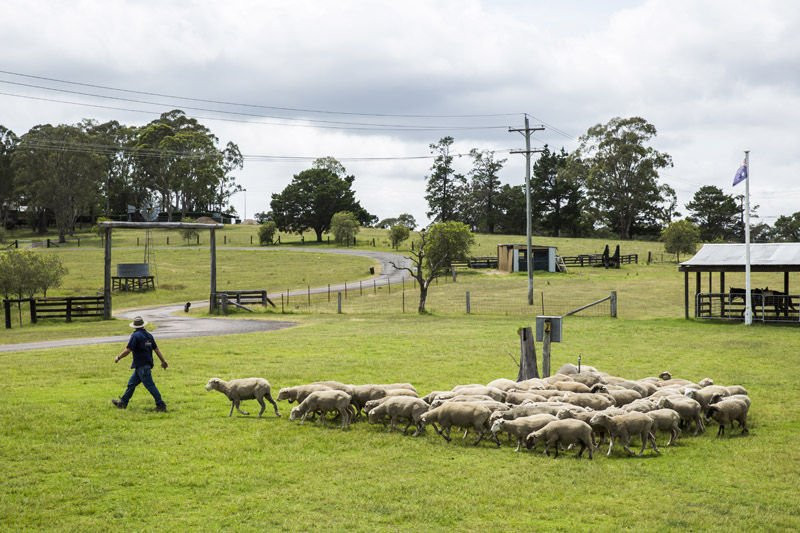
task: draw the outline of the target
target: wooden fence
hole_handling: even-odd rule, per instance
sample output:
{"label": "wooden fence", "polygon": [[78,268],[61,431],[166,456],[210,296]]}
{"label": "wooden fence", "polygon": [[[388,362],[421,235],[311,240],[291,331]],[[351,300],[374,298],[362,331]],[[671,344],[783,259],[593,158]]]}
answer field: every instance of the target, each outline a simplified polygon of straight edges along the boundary
{"label": "wooden fence", "polygon": [[[578,267],[593,266],[603,266],[603,254],[582,254],[575,256],[561,256],[566,266],[574,266]],[[620,255],[619,260],[620,264],[638,264],[638,254],[629,254],[625,255]]]}
{"label": "wooden fence", "polygon": [[11,328],[11,303],[25,303],[29,304],[30,321],[35,324],[39,319],[56,318],[64,318],[67,322],[71,322],[73,318],[88,317],[102,317],[104,313],[104,299],[101,295],[96,297],[67,297],[45,298],[3,299],[6,330]]}
{"label": "wooden fence", "polygon": [[[763,296],[754,292],[751,296],[751,307],[754,321],[789,323],[800,324],[800,295],[771,295]],[[744,295],[727,293],[697,293],[695,304],[695,318],[740,321],[744,321],[745,301]]]}

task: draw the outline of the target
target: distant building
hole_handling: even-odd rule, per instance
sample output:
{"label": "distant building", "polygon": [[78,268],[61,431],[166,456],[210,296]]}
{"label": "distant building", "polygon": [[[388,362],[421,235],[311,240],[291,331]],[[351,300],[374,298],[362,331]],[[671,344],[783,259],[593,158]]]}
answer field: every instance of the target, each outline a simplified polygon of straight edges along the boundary
{"label": "distant building", "polygon": [[[527,272],[527,244],[498,244],[498,270],[509,272]],[[557,268],[556,264],[557,248],[553,246],[532,245],[533,265],[533,270],[556,272]]]}

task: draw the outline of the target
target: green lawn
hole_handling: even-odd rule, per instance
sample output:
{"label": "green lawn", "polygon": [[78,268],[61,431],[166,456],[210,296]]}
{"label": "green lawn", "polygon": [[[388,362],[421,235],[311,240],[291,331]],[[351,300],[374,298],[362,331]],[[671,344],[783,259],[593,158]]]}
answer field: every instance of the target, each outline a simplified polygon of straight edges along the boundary
{"label": "green lawn", "polygon": [[800,363],[800,336],[785,328],[703,324],[674,319],[626,320],[577,318],[567,321],[565,342],[554,346],[554,368],[582,353],[584,362],[625,376],[644,377],[668,369],[678,376],[746,385],[753,399],[750,437],[714,438],[715,429],[700,437],[687,436],[659,457],[574,459],[572,451],[555,460],[533,453],[514,453],[512,447],[449,445],[431,431],[416,440],[358,422],[349,432],[287,421],[288,405],[280,402],[283,418],[227,417],[229,405],[218,392],[206,393],[203,386],[209,377],[265,376],[277,387],[323,379],[359,382],[411,381],[423,392],[517,373],[506,353],[518,350],[516,328],[524,322],[502,317],[320,316],[300,317],[302,326],[276,332],[160,343],[172,368],[153,372],[171,411],[165,415],[154,414],[149,396],[140,388],[126,412],[114,409],[107,401],[122,392],[129,370],[111,362],[118,347],[100,346],[68,350],[0,354],[0,375],[4,375],[0,416],[5,438],[0,439],[0,520],[8,529],[231,529],[466,530],[619,529],[635,525],[638,530],[692,529],[795,529],[800,526],[795,488],[800,470],[800,452],[794,444],[800,423],[795,404],[800,388],[789,371]]}

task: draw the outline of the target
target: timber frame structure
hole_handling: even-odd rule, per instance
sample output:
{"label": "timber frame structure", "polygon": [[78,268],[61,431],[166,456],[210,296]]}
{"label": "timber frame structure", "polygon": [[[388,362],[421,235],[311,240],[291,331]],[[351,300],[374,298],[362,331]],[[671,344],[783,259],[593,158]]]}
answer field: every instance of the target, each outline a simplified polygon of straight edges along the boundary
{"label": "timber frame structure", "polygon": [[[745,273],[744,254],[744,244],[705,244],[701,250],[691,259],[680,264],[679,271],[684,273],[684,314],[686,319],[690,319],[690,273],[695,273],[694,304],[694,318],[717,318],[738,320],[743,312],[744,297],[735,292],[726,292],[725,274],[729,272]],[[800,322],[798,311],[800,304],[800,296],[790,294],[790,272],[800,272],[800,243],[751,243],[751,273],[783,273],[783,286],[779,296],[764,296],[754,290],[750,300],[761,309],[760,319],[764,321]],[[703,292],[703,273],[708,273],[708,283],[707,292]],[[719,273],[717,291],[713,289],[713,274]],[[754,312],[754,320],[760,317]]]}
{"label": "timber frame structure", "polygon": [[172,222],[137,222],[115,221],[105,221],[97,223],[104,231],[104,289],[103,293],[104,303],[104,313],[103,318],[106,320],[111,319],[112,312],[111,293],[112,286],[111,265],[111,237],[113,228],[126,229],[169,229],[176,230],[189,229],[210,231],[210,286],[209,313],[215,310],[216,300],[214,296],[216,292],[216,249],[215,230],[224,228],[224,224],[215,224]]}

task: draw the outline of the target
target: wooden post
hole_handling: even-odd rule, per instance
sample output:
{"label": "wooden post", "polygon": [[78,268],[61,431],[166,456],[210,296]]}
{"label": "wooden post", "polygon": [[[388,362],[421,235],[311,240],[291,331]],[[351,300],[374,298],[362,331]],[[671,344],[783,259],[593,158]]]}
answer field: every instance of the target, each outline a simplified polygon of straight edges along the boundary
{"label": "wooden post", "polygon": [[66,322],[71,322],[72,320],[72,298],[67,297],[69,298],[66,298]]}
{"label": "wooden post", "polygon": [[373,280],[373,293],[376,294],[377,292],[376,280],[374,278]]}
{"label": "wooden post", "polygon": [[470,291],[466,291],[466,313],[468,314],[472,313],[471,312]]}
{"label": "wooden post", "polygon": [[344,286],[344,291],[345,299],[347,299],[347,284],[345,281]]}
{"label": "wooden post", "polygon": [[684,275],[684,285],[685,315],[685,319],[689,319],[689,272],[685,270]]}
{"label": "wooden post", "polygon": [[210,290],[209,313],[213,313],[216,305],[217,279],[216,274],[216,243],[215,230],[211,228],[209,241],[210,249]]}
{"label": "wooden post", "polygon": [[784,287],[783,292],[787,295],[789,295],[789,272],[787,271],[788,272],[784,272]]}
{"label": "wooden post", "polygon": [[391,294],[391,283],[390,278],[387,277],[388,294]]}
{"label": "wooden post", "polygon": [[261,291],[261,298],[262,306],[266,307],[267,305],[267,299],[268,299],[266,290],[262,290],[264,291]]}
{"label": "wooden post", "polygon": [[136,245],[138,248],[139,244],[139,238],[137,235],[136,241],[137,243]]}
{"label": "wooden post", "polygon": [[111,254],[112,250],[111,245],[111,236],[112,234],[111,227],[106,227],[104,235],[105,246],[104,251],[104,289],[103,293],[104,299],[104,306],[103,317],[105,321],[111,319],[112,311],[111,286]]}
{"label": "wooden post", "polygon": [[402,294],[402,313],[405,313],[405,292],[403,289]]}
{"label": "wooden post", "polygon": [[331,294],[330,288],[330,284],[328,284],[327,287],[327,297],[329,303],[330,301],[330,292]]}
{"label": "wooden post", "polygon": [[701,272],[698,271],[696,274],[696,279],[695,296],[694,294],[695,302],[695,311],[694,313],[695,319],[698,315],[698,303],[697,296],[701,291]]}
{"label": "wooden post", "polygon": [[338,293],[337,291],[337,313],[340,314],[342,313],[342,294],[340,290]]}
{"label": "wooden post", "polygon": [[534,344],[532,328],[530,327],[519,328],[518,333],[520,337],[520,349],[521,351],[519,369],[517,381],[521,381],[539,377]]}
{"label": "wooden post", "polygon": [[652,252],[650,251],[648,251],[647,262],[648,265],[650,265],[652,261]]}
{"label": "wooden post", "polygon": [[362,281],[359,281],[359,290],[360,296],[363,296],[363,286]]}
{"label": "wooden post", "polygon": [[310,310],[311,304],[311,298],[310,285],[307,285],[307,292],[308,306]]}
{"label": "wooden post", "polygon": [[617,291],[611,291],[610,294],[610,311],[611,317],[616,318],[617,318]]}
{"label": "wooden post", "polygon": [[11,304],[9,300],[5,299],[3,301],[4,312],[5,324],[5,329],[11,329],[12,325],[11,320]]}
{"label": "wooden post", "polygon": [[283,315],[284,311],[284,296],[282,292],[281,294],[281,312]]}
{"label": "wooden post", "polygon": [[169,236],[167,236],[166,239],[166,244],[169,245]]}
{"label": "wooden post", "polygon": [[452,281],[455,283],[457,280],[457,272],[456,268],[452,268]]}
{"label": "wooden post", "polygon": [[725,277],[725,273],[723,270],[720,274],[720,314],[723,319],[725,316]]}
{"label": "wooden post", "polygon": [[228,313],[228,296],[226,293],[222,293],[220,296],[221,310],[223,315],[227,315]]}
{"label": "wooden post", "polygon": [[226,245],[227,243],[227,235],[223,235],[224,240],[223,244]]}
{"label": "wooden post", "polygon": [[36,302],[35,298],[30,298],[29,301],[29,307],[31,323],[36,324],[38,319],[37,314]]}
{"label": "wooden post", "polygon": [[250,243],[252,246],[253,242],[253,237],[254,236],[250,235]]}
{"label": "wooden post", "polygon": [[196,238],[196,244],[199,245],[200,243],[199,233],[198,235],[197,233]]}
{"label": "wooden post", "polygon": [[543,352],[543,377],[550,377],[550,373],[551,339],[552,322],[550,318],[544,320]]}

